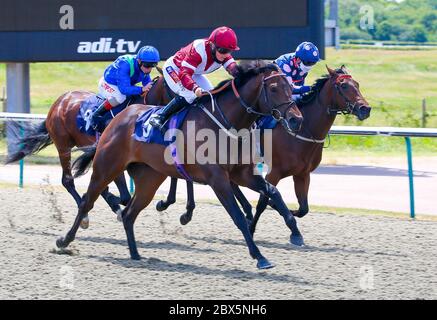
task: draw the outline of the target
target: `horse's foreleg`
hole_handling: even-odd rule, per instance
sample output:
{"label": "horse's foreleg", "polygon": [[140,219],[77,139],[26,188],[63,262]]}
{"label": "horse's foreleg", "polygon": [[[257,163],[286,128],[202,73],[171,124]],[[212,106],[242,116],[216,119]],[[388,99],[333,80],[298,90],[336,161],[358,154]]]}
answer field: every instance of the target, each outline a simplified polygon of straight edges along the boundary
{"label": "horse's foreleg", "polygon": [[263,256],[253,240],[252,236],[251,236],[247,222],[243,213],[239,207],[234,195],[229,178],[221,168],[208,173],[210,178],[208,183],[212,188],[220,201],[231,217],[234,223],[242,233],[248,247],[251,257],[258,260],[257,267],[260,269],[266,269],[274,266]]}
{"label": "horse's foreleg", "polygon": [[126,208],[123,211],[122,216],[130,253],[132,259],[137,260],[141,258],[138,252],[134,232],[134,224],[139,212],[145,208],[150,203],[159,187],[165,179],[167,177],[143,164],[136,164],[128,167],[129,173],[133,177],[135,185],[135,192],[133,197]]}
{"label": "horse's foreleg", "polygon": [[193,212],[195,208],[194,192],[193,187],[193,182],[187,181],[186,180],[187,190],[187,196],[186,213],[182,214],[180,218],[180,224],[185,225],[190,222],[192,218]]}
{"label": "horse's foreleg", "polygon": [[310,173],[306,173],[306,174],[299,176],[293,176],[295,193],[298,200],[299,206],[299,207],[298,211],[291,211],[293,215],[298,217],[301,218],[305,216],[309,211],[308,198],[308,194],[310,182]]}
{"label": "horse's foreleg", "polygon": [[179,179],[175,178],[171,178],[171,184],[169,192],[166,200],[161,200],[157,203],[156,208],[156,210],[161,211],[163,211],[167,209],[168,207],[176,202],[176,198],[177,180]]}
{"label": "horse's foreleg", "polygon": [[297,226],[296,218],[291,214],[283,200],[281,195],[276,187],[268,182],[261,176],[252,174],[252,169],[249,165],[247,169],[240,170],[239,176],[235,177],[234,181],[241,185],[245,186],[266,196],[272,199],[276,209],[280,214],[283,218],[286,224],[291,231],[290,239],[291,243],[300,246],[304,244],[302,236]]}
{"label": "horse's foreleg", "polygon": [[[260,217],[265,210],[268,204],[270,204],[274,209],[278,211],[279,210],[275,208],[275,205],[273,201],[269,199],[269,197],[265,194],[261,193],[256,208],[256,212],[251,224],[250,225],[250,230],[252,234],[254,234],[256,227],[257,224]],[[272,172],[266,176],[266,180],[274,186],[276,186],[280,180],[280,175],[276,173],[278,172],[273,171],[274,170],[273,168]]]}
{"label": "horse's foreleg", "polygon": [[235,196],[238,201],[242,207],[244,212],[246,214],[246,218],[250,223],[254,218],[252,212],[252,207],[251,205],[244,195],[240,188],[235,183],[231,182],[231,185]]}

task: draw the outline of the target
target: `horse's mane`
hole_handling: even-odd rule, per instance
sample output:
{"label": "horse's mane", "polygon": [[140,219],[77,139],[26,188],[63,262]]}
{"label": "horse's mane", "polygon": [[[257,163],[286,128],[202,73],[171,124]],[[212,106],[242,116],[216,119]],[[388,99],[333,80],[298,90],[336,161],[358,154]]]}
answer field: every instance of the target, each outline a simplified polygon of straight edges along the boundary
{"label": "horse's mane", "polygon": [[[274,64],[268,62],[264,60],[246,60],[248,61],[243,61],[237,66],[238,70],[238,76],[234,78],[236,87],[238,88],[242,86],[248,82],[251,78],[260,74],[268,70],[279,71],[278,67]],[[219,89],[224,85],[233,79],[227,79],[220,82],[213,90]],[[232,90],[230,86],[221,92]]]}
{"label": "horse's mane", "polygon": [[[321,77],[315,81],[313,85],[311,86],[311,90],[307,93],[303,94],[302,97],[298,103],[299,108],[300,107],[304,107],[315,99],[325,84],[330,78],[330,76],[326,74]],[[346,73],[343,69],[339,68],[334,71],[338,74],[346,74]]]}

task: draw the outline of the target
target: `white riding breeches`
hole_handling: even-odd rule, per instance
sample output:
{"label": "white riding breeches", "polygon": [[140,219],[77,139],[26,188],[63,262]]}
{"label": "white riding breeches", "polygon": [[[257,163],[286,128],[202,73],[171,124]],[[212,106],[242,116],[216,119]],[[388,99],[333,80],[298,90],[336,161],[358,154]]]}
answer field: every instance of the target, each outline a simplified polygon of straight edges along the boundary
{"label": "white riding breeches", "polygon": [[113,107],[123,103],[126,99],[127,97],[119,91],[118,87],[115,85],[110,84],[105,81],[103,77],[99,80],[98,88],[99,86],[99,94],[109,101],[110,103]]}
{"label": "white riding breeches", "polygon": [[[164,77],[166,82],[172,91],[176,94],[185,98],[185,100],[190,104],[197,98],[193,91],[189,90],[183,86],[179,79],[176,77],[179,72],[179,68],[173,63],[173,57],[170,57],[164,65],[163,70]],[[213,89],[212,85],[206,76],[197,74],[194,74],[192,77],[195,82],[205,91],[209,91]]]}

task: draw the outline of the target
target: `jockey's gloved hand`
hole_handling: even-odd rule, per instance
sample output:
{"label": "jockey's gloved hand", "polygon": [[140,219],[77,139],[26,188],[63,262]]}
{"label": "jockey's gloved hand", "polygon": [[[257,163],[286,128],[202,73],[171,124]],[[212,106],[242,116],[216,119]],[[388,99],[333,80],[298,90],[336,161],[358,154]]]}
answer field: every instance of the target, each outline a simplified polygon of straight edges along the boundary
{"label": "jockey's gloved hand", "polygon": [[194,92],[197,98],[198,96],[198,98],[201,97],[204,92],[202,89],[203,88],[197,87]]}
{"label": "jockey's gloved hand", "polygon": [[312,89],[311,88],[310,86],[301,86],[299,87],[294,87],[293,90],[293,94],[303,94],[308,92]]}

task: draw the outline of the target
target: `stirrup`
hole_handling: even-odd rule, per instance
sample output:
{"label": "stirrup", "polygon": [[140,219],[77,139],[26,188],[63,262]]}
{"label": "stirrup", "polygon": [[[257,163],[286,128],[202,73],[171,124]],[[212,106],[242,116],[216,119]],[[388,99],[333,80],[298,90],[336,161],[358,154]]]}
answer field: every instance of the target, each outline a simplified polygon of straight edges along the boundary
{"label": "stirrup", "polygon": [[163,126],[165,122],[163,122],[163,119],[158,115],[154,116],[152,116],[149,122],[151,126],[157,128],[161,129]]}

